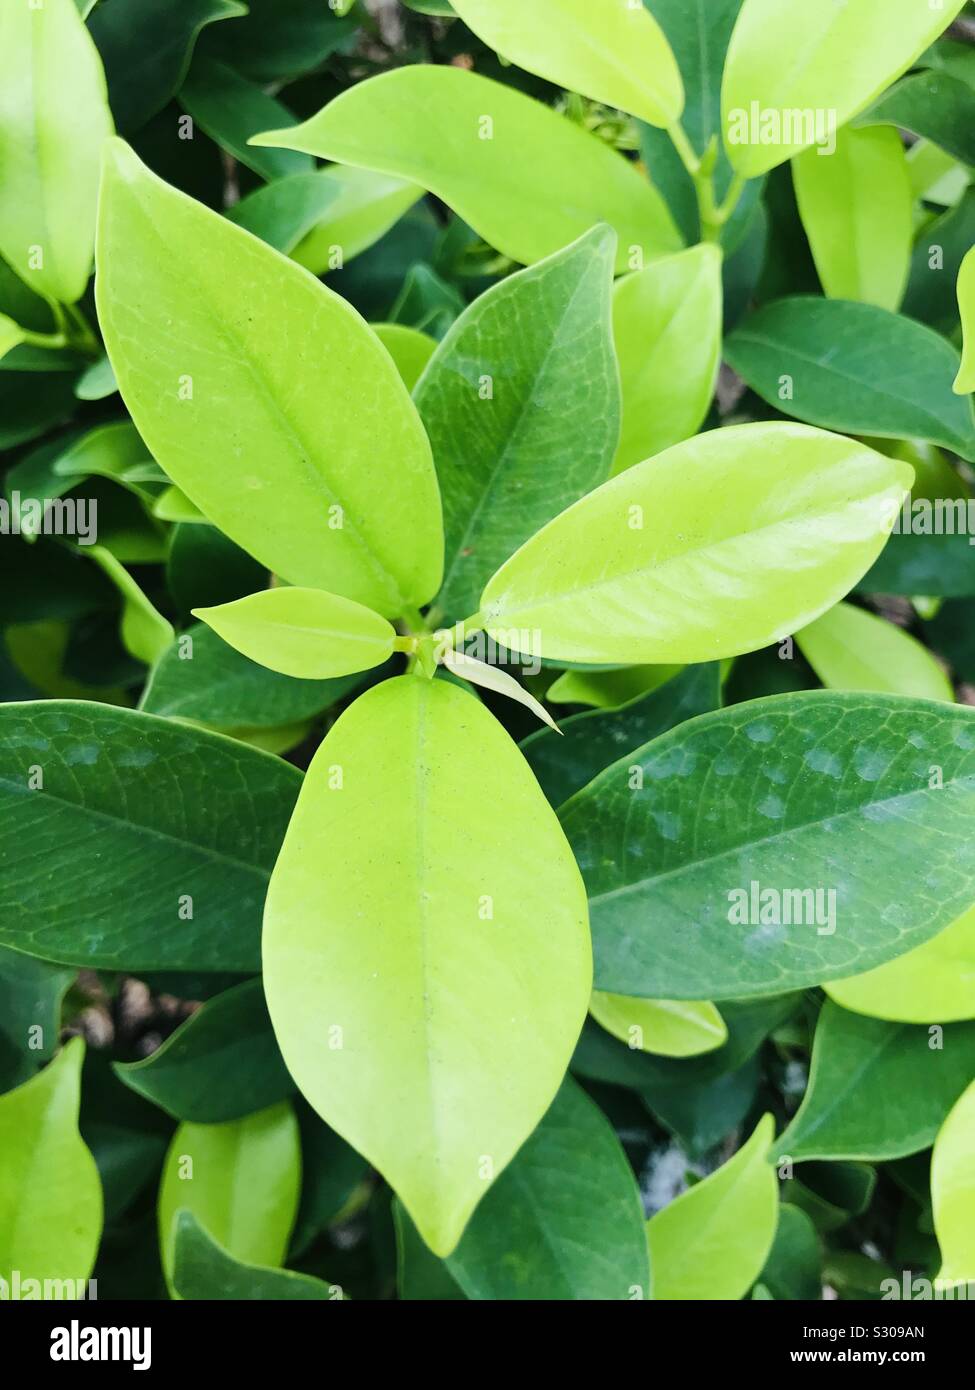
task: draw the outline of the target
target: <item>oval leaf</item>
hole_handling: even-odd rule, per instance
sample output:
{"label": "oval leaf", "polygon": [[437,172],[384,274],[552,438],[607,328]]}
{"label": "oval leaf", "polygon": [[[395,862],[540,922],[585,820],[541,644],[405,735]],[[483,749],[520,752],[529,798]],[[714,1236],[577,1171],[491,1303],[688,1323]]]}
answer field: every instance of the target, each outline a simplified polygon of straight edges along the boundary
{"label": "oval leaf", "polygon": [[728,1031],[718,1011],[712,1003],[705,1001],[670,1001],[642,999],[594,991],[590,1003],[590,1013],[603,1028],[633,1048],[653,1054],[677,1057],[690,1057],[714,1050],[727,1042]]}
{"label": "oval leaf", "polygon": [[972,1154],[975,1149],[975,1082],[972,1082],[957,1102],[937,1135],[931,1162],[931,1190],[934,1225],[943,1261],[938,1282],[975,1284],[975,1168],[972,1163]]}
{"label": "oval leaf", "polygon": [[796,633],[796,641],[806,659],[827,688],[838,690],[890,693],[937,700],[954,701],[954,690],[943,670],[920,642],[895,624],[847,603],[840,603],[812,624]]}

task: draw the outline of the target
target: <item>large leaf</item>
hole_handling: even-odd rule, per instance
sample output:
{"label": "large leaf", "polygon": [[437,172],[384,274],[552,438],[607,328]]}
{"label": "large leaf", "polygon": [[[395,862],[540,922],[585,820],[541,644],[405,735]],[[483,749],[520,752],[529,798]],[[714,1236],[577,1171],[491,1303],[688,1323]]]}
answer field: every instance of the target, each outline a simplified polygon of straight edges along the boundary
{"label": "large leaf", "polygon": [[623,409],[621,437],[613,471],[618,472],[653,456],[695,434],[706,416],[712,399],[720,358],[722,319],[721,256],[716,247],[705,243],[675,256],[663,258],[617,283],[613,304],[613,332],[621,376]]}
{"label": "large leaf", "polygon": [[[97,296],[102,329],[123,397],[152,454],[175,482],[225,534],[289,581],[346,595],[391,616],[430,598],[439,584],[441,564],[439,501],[430,450],[418,416],[387,353],[351,307],[277,252],[157,179],[122,142],[113,142],[105,164],[99,230]],[[236,484],[227,485],[226,459],[231,458]]]}
{"label": "large leaf", "polygon": [[147,715],[83,702],[47,701],[0,707],[0,863],[3,867],[4,901],[0,922],[0,942],[40,957],[93,968],[256,971],[260,968],[259,917],[271,868],[298,793],[301,776],[289,765],[237,742]]}
{"label": "large leaf", "polygon": [[475,34],[506,59],[562,87],[640,117],[654,125],[666,127],[676,122],[683,108],[683,86],[675,58],[658,24],[645,8],[615,0],[531,0],[455,0],[453,8]]}
{"label": "large leaf", "polygon": [[446,560],[444,583],[437,603],[446,614],[462,620],[476,608],[481,589],[495,569],[552,517],[606,479],[619,436],[619,385],[609,323],[616,236],[603,224],[566,249],[488,289],[460,317],[440,345],[416,388],[415,400],[431,442],[443,496]]}
{"label": "large leaf", "polygon": [[569,1077],[544,1118],[482,1202],[448,1262],[449,1270],[469,1298],[487,1300],[632,1300],[649,1298],[651,1277],[642,1208],[634,1176],[617,1136],[601,1111]]}
{"label": "large leaf", "polygon": [[809,149],[793,160],[793,175],[799,209],[821,282],[829,297],[871,303],[892,311],[898,308],[907,282],[913,238],[913,195],[904,148],[896,131],[883,128],[856,130],[845,128],[837,132],[837,147],[831,157],[823,157],[818,149]]}
{"label": "large leaf", "polygon": [[5,3],[0,10],[0,162],[3,173],[3,199],[0,208],[0,253],[21,278],[40,295],[73,304],[83,294],[90,274],[94,237],[98,163],[102,141],[113,131],[104,75],[95,46],[72,0],[46,0],[41,4]]}
{"label": "large leaf", "polygon": [[617,268],[633,268],[634,257],[646,259],[679,248],[680,240],[660,196],[633,167],[594,136],[511,88],[456,67],[423,65],[397,68],[353,86],[301,126],[263,133],[254,143],[298,150],[410,180],[436,193],[487,241],[510,258],[527,264],[555,252],[602,220],[613,226],[619,237]]}
{"label": "large leaf", "polygon": [[[935,8],[920,0],[859,0],[855,3],[808,4],[807,0],[745,0],[731,41],[723,80],[722,103],[726,145],[731,161],[740,172],[753,177],[815,143],[817,114],[828,133],[845,124],[909,67],[962,9],[966,0],[946,0]],[[750,118],[743,132],[739,112]]]}
{"label": "large leaf", "polygon": [[668,999],[742,998],[799,988],[866,970],[902,954],[948,925],[975,900],[975,710],[892,696],[804,692],[745,703],[683,724],[607,769],[563,808],[562,820],[589,888],[597,986],[605,991]]}
{"label": "large leaf", "polygon": [[975,1282],[975,1168],[972,1163],[972,1153],[975,1146],[975,1082],[972,1082],[949,1114],[937,1136],[931,1161],[931,1191],[934,1223],[943,1261],[939,1279],[949,1284]]}
{"label": "large leaf", "polygon": [[263,952],[267,998],[279,1045],[299,1088],[322,1116],[388,1178],[436,1254],[450,1253],[478,1201],[540,1119],[558,1088],[588,1005],[591,977],[584,894],[571,853],[525,762],[483,705],[446,681],[406,676],[375,687],[345,711],[327,736],[310,768],[267,895]]}
{"label": "large leaf", "polygon": [[775,1172],[766,1159],[775,1124],[768,1114],[759,1123],[750,1139],[726,1164],[667,1205],[648,1222],[647,1229],[654,1279],[654,1297],[663,1300],[739,1300],[759,1275],[772,1246],[778,1218],[778,1196]]}
{"label": "large leaf", "polygon": [[950,1024],[943,1031],[865,1018],[828,1002],[824,1006],[816,1028],[808,1086],[801,1107],[775,1144],[775,1153],[796,1160],[890,1160],[930,1147],[943,1120],[975,1073],[975,1023]]}
{"label": "large leaf", "polygon": [[795,635],[796,641],[804,656],[826,687],[835,690],[883,692],[928,699],[953,701],[954,692],[950,681],[925,646],[893,623],[847,603],[841,603]]}
{"label": "large leaf", "polygon": [[178,1212],[176,1219],[172,1285],[181,1299],[250,1301],[337,1301],[341,1299],[340,1290],[318,1279],[292,1271],[272,1268],[242,1262],[233,1258],[207,1232],[190,1210],[184,1209]]}
{"label": "large leaf", "polygon": [[[102,1227],[103,1204],[101,1186],[94,1160],[78,1131],[80,1076],[85,1043],[74,1038],[41,1073],[0,1098],[0,1276],[7,1292],[15,1272],[23,1290],[18,1297],[84,1297],[77,1287],[69,1289],[64,1281],[86,1281],[94,1264]],[[61,1292],[41,1292],[44,1280],[59,1281]],[[38,1281],[31,1292],[23,1287],[24,1281]]]}
{"label": "large leaf", "polygon": [[710,431],[624,472],[560,515],[527,543],[490,579],[483,593],[478,623],[507,647],[518,647],[509,634],[524,634],[534,654],[565,661],[638,663],[697,662],[761,648],[806,624],[846,594],[880,552],[911,480],[912,470],[848,440],[784,423],[763,423]]}
{"label": "large leaf", "polygon": [[753,314],[725,340],[725,359],[767,403],[811,424],[843,432],[874,435],[881,438],[916,438],[943,445],[975,460],[975,428],[970,401],[957,399],[950,386],[959,368],[958,352],[945,339],[923,324],[872,305],[807,297],[778,300]]}

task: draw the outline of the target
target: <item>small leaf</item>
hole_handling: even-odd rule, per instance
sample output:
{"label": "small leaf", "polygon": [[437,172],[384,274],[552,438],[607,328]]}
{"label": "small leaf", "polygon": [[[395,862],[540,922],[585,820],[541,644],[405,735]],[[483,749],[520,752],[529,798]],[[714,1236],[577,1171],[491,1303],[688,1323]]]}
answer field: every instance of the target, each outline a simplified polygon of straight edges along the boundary
{"label": "small leaf", "polygon": [[555,721],[542,704],[509,673],[455,650],[447,650],[443,656],[443,665],[452,673],[461,679],[516,701],[532,711],[538,718],[558,734],[560,731]]}
{"label": "small leaf", "polygon": [[647,1229],[654,1279],[654,1298],[662,1300],[736,1300],[742,1298],[762,1270],[773,1243],[778,1219],[778,1197],[776,1175],[766,1159],[774,1131],[773,1116],[765,1115],[748,1141],[727,1163],[667,1205],[648,1222]]}
{"label": "small leaf", "polygon": [[957,1102],[938,1133],[934,1146],[931,1164],[931,1189],[934,1225],[943,1261],[939,1276],[939,1284],[975,1283],[975,1170],[972,1163],[972,1153],[975,1146],[975,1082],[972,1082]]}
{"label": "small leaf", "polygon": [[334,269],[336,249],[341,252],[343,264],[372,247],[424,196],[424,190],[416,184],[367,169],[335,164],[317,172],[316,177],[328,183],[336,195],[327,214],[299,243],[293,253],[293,259],[317,276]]}
{"label": "small leaf", "polygon": [[964,336],[964,350],[962,363],[953,387],[957,394],[965,394],[975,391],[975,247],[971,248],[963,260],[958,276],[957,295]]}
{"label": "small leaf", "polygon": [[233,1258],[210,1236],[190,1210],[181,1209],[176,1216],[172,1285],[180,1299],[251,1301],[325,1301],[341,1299],[334,1287],[309,1275],[242,1262]]}
{"label": "small leaf", "polygon": [[426,333],[399,323],[382,323],[371,325],[376,335],[389,353],[407,389],[412,392],[437,348],[437,341]]}
{"label": "small leaf", "polygon": [[797,632],[795,639],[804,656],[827,688],[839,690],[884,692],[928,699],[954,701],[954,690],[945,673],[922,643],[891,622],[846,603],[840,603],[810,625]]}
{"label": "small leaf", "polygon": [[15,321],[5,314],[0,314],[0,358],[4,357],[10,351],[24,341],[24,331]]}
{"label": "small leaf", "polygon": [[676,1057],[689,1057],[711,1051],[722,1046],[727,1040],[728,1032],[719,1012],[711,1002],[649,1000],[594,991],[590,1003],[590,1013],[603,1028],[630,1046],[652,1054]]}
{"label": "small leaf", "polygon": [[123,643],[128,651],[138,660],[148,665],[154,664],[175,639],[175,632],[171,623],[160,614],[129,573],[108,549],[100,545],[90,546],[89,553],[116,586],[122,598],[122,616],[120,630]]}

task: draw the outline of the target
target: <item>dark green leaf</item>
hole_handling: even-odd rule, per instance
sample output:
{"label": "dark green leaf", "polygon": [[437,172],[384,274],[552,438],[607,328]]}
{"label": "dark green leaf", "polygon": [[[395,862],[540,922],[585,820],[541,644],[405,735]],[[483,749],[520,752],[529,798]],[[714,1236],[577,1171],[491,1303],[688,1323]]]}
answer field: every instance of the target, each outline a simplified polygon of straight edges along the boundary
{"label": "dark green leaf", "polygon": [[906,77],[887,91],[853,122],[855,126],[890,124],[907,130],[920,137],[928,139],[964,163],[975,164],[975,90],[966,82],[947,72],[925,71]]}
{"label": "dark green leaf", "polygon": [[341,1301],[341,1291],[315,1278],[290,1271],[242,1263],[226,1252],[203,1228],[191,1211],[183,1210],[176,1216],[173,1286],[181,1298],[203,1300],[266,1301],[272,1300]]}

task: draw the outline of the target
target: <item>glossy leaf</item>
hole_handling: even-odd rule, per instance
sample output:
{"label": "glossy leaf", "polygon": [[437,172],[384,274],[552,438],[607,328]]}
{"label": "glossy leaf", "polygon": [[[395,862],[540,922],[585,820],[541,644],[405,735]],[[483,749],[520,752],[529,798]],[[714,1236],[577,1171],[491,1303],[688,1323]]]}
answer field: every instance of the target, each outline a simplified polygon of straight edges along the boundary
{"label": "glossy leaf", "polygon": [[534,0],[529,6],[518,0],[457,0],[452,6],[472,31],[505,59],[558,85],[666,128],[677,120],[683,108],[683,86],[675,58],[658,24],[648,10],[619,0]]}
{"label": "glossy leaf", "polygon": [[648,1222],[647,1233],[654,1276],[654,1298],[662,1300],[740,1300],[759,1275],[772,1246],[778,1218],[777,1176],[766,1159],[775,1126],[771,1115],[764,1116],[750,1138],[727,1163],[667,1205]]}
{"label": "glossy leaf", "polygon": [[962,363],[952,389],[959,395],[975,391],[975,246],[966,255],[960,268],[957,285],[957,295],[964,336],[964,351]]}
{"label": "glossy leaf", "polygon": [[623,667],[579,666],[565,670],[546,690],[546,700],[553,704],[577,704],[603,710],[615,710],[632,701],[663,686],[686,668],[680,664],[651,664]]}
{"label": "glossy leaf", "polygon": [[648,1000],[594,991],[590,1003],[590,1013],[602,1027],[632,1048],[654,1054],[676,1057],[688,1057],[711,1051],[722,1046],[727,1040],[727,1030],[715,1005],[705,1001],[676,1001]]}
{"label": "glossy leaf", "polygon": [[122,598],[122,616],[120,626],[120,635],[127,650],[138,660],[148,665],[153,664],[174,640],[175,633],[171,623],[161,615],[126,569],[105,546],[92,546],[89,553],[116,586]]}
{"label": "glossy leaf", "polygon": [[426,333],[398,323],[372,324],[373,330],[392,358],[405,386],[412,392],[437,348],[436,340]]}
{"label": "glossy leaf", "polygon": [[[144,714],[80,702],[46,701],[32,704],[7,703],[0,708],[0,854],[7,897],[0,925],[0,942],[46,959],[95,968],[137,970],[166,969],[257,971],[260,967],[259,918],[269,874],[300,787],[300,775],[289,765],[238,742]],[[38,875],[36,862],[58,867]]]}
{"label": "glossy leaf", "polygon": [[888,124],[928,139],[966,164],[975,164],[975,92],[971,84],[949,73],[925,71],[906,78],[881,96],[857,121],[858,125]]}
{"label": "glossy leaf", "polygon": [[[263,948],[267,1000],[283,1056],[301,1090],[326,1121],[387,1176],[435,1253],[450,1253],[478,1201],[540,1119],[558,1086],[587,1007],[591,982],[583,889],[567,845],[521,756],[481,703],[445,681],[406,676],[373,688],[345,712],[326,737],[310,768],[268,892]],[[376,817],[375,787],[383,788],[383,816]]]}
{"label": "glossy leaf", "polygon": [[916,0],[860,0],[855,5],[808,5],[805,0],[745,0],[731,41],[723,80],[722,101],[726,149],[735,168],[752,178],[813,144],[818,133],[826,138],[851,119],[909,67],[963,8],[964,0],[947,0],[935,9]]}
{"label": "glossy leaf", "polygon": [[293,259],[317,275],[335,268],[336,252],[340,253],[343,265],[376,244],[424,195],[424,190],[415,183],[366,169],[337,164],[318,171],[315,177],[327,184],[335,195],[326,215],[299,243],[293,253]]}
{"label": "glossy leaf", "polygon": [[72,0],[45,0],[45,4],[6,3],[0,14],[0,89],[5,94],[0,108],[0,165],[3,169],[3,201],[0,210],[0,254],[37,294],[73,304],[84,293],[92,265],[98,164],[102,142],[113,130],[102,66],[94,44]]}
{"label": "glossy leaf", "polygon": [[288,119],[292,113],[282,103],[258,85],[247,80],[231,67],[204,57],[197,57],[180,89],[179,100],[195,125],[228,153],[263,179],[271,180],[303,173],[312,173],[314,163],[299,152],[258,149],[251,145],[250,137],[264,128]]}
{"label": "glossy leaf", "polygon": [[[683,724],[612,766],[568,802],[560,815],[588,887],[598,989],[653,998],[744,998],[790,990],[870,969],[919,945],[950,923],[975,900],[975,854],[969,825],[975,814],[975,713],[963,707],[891,696],[807,692],[748,702]],[[710,789],[733,784],[737,795],[717,800]]]}
{"label": "glossy leaf", "polygon": [[835,153],[825,158],[818,149],[810,149],[793,159],[793,175],[799,208],[822,284],[829,297],[871,303],[894,312],[900,304],[907,281],[913,238],[913,196],[904,148],[896,131],[882,127],[860,130],[845,128],[837,132]]}
{"label": "glossy leaf", "polygon": [[971,1159],[975,1134],[975,1082],[972,1082],[956,1103],[937,1136],[931,1162],[931,1189],[934,1223],[943,1261],[938,1280],[947,1284],[975,1282],[975,1172]]}
{"label": "glossy leaf", "polygon": [[342,1294],[335,1287],[309,1275],[242,1262],[233,1258],[207,1232],[190,1210],[182,1209],[176,1215],[172,1285],[181,1299],[251,1301],[319,1301],[340,1300]]}
{"label": "glossy leaf", "polygon": [[432,445],[443,497],[447,565],[438,604],[445,614],[460,620],[473,612],[484,584],[497,567],[547,521],[607,478],[619,435],[619,384],[611,337],[610,320],[615,236],[602,224],[563,251],[489,289],[458,319],[435,353],[417,387],[414,397]]}
{"label": "glossy leaf", "polygon": [[567,510],[526,543],[488,582],[482,597],[479,624],[510,649],[515,643],[503,633],[527,634],[534,655],[580,662],[699,662],[762,648],[806,623],[844,596],[881,550],[912,476],[910,469],[849,441],[794,425],[763,423],[711,431],[624,472]]}
{"label": "glossy leaf", "polygon": [[[121,142],[115,142],[106,160],[99,227],[98,314],[122,394],[147,446],[172,479],[226,535],[292,583],[330,589],[396,617],[407,603],[428,601],[438,586],[441,566],[439,504],[429,446],[408,395],[387,355],[349,305],[268,247],[155,178]],[[222,460],[231,455],[241,485],[228,490]],[[323,361],[334,376],[331,390],[322,372]],[[213,263],[222,266],[219,279],[209,274]]]}
{"label": "glossy leaf", "polygon": [[646,259],[679,248],[679,239],[660,196],[627,162],[593,136],[515,90],[454,66],[410,66],[389,71],[350,88],[308,121],[290,129],[264,132],[254,143],[298,150],[413,181],[437,194],[498,251],[526,264],[555,252],[602,220],[614,227],[619,237],[617,268],[624,269],[638,252]]}
{"label": "glossy leaf", "polygon": [[[78,1132],[80,1081],[84,1042],[73,1038],[43,1071],[12,1091],[0,1096],[0,1274],[7,1295],[15,1270],[23,1298],[43,1298],[43,1280],[58,1280],[62,1293],[47,1293],[48,1297],[84,1297],[62,1281],[86,1281],[94,1265],[102,1228],[103,1205],[101,1185],[93,1157]],[[37,1281],[30,1292],[24,1285],[29,1281]]]}
{"label": "glossy leaf", "polygon": [[615,474],[694,435],[706,417],[712,399],[720,358],[722,319],[721,256],[716,247],[705,243],[678,255],[653,261],[646,269],[617,281],[613,304],[613,331],[621,378],[623,408],[621,438],[613,469]]}
{"label": "glossy leaf", "polygon": [[922,644],[895,624],[849,604],[841,603],[795,635],[796,641],[804,656],[826,687],[835,690],[883,692],[936,700],[954,701],[952,685],[942,669]]}
{"label": "glossy leaf", "polygon": [[244,228],[282,253],[289,254],[322,219],[340,198],[340,185],[325,171],[314,171],[281,177],[249,194],[227,210],[226,215],[235,224]]}

